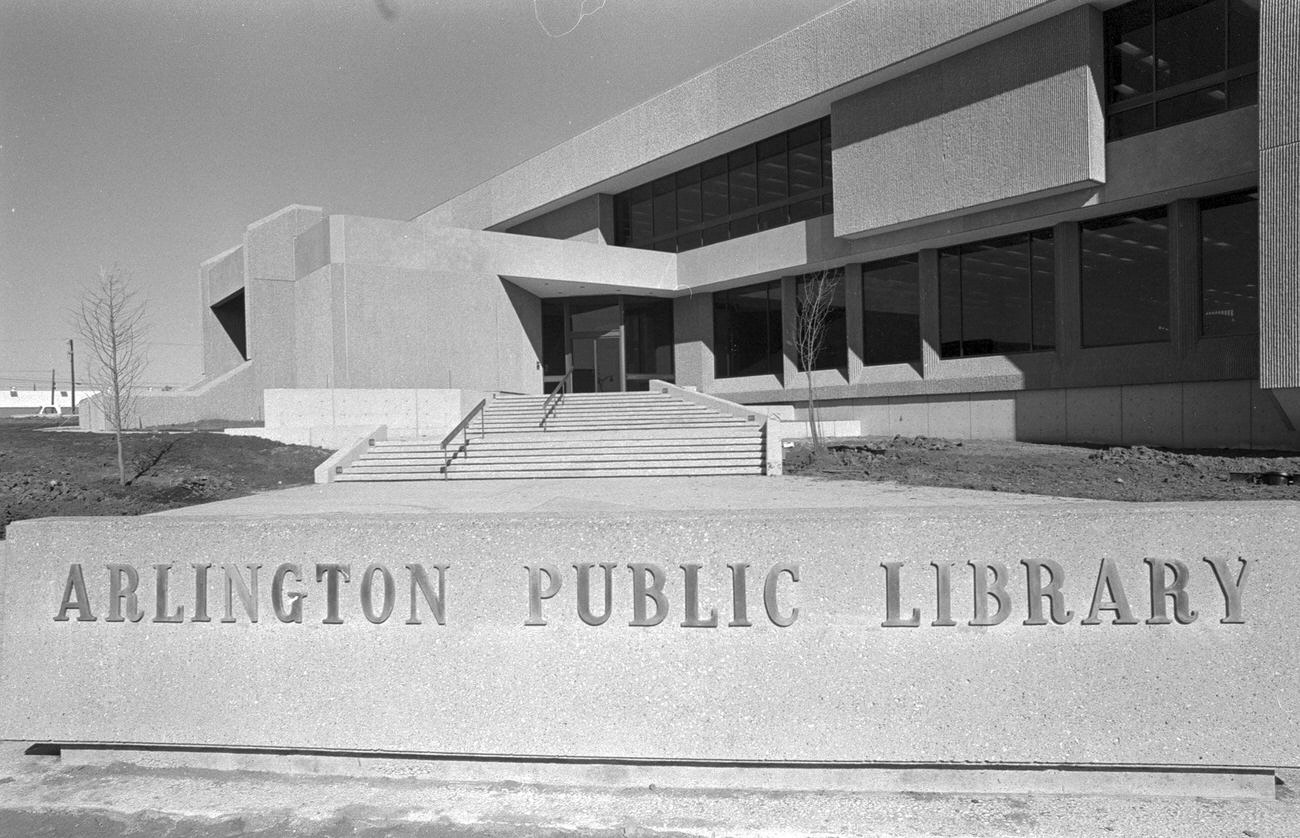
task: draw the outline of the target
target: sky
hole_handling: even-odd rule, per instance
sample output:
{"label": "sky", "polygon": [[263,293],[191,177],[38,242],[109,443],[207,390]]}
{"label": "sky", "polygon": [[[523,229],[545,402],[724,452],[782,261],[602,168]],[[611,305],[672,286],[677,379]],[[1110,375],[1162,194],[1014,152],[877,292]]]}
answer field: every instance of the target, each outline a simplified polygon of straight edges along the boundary
{"label": "sky", "polygon": [[405,220],[646,99],[835,7],[840,0],[0,0],[0,386],[48,387],[52,369],[62,386],[68,379],[67,339],[78,339],[77,378],[84,380],[86,352],[75,332],[70,313],[101,265],[125,268],[146,305],[150,327],[147,384],[187,384],[201,376],[199,263],[240,243],[245,226],[292,203],[322,206],[325,211]]}

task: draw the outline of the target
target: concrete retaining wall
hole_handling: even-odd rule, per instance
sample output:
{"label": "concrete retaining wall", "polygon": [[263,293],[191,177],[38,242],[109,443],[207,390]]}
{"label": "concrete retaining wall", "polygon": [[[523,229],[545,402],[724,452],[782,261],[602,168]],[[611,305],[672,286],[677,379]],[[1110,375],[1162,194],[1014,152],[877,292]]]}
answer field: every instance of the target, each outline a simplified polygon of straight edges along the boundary
{"label": "concrete retaining wall", "polygon": [[[881,398],[852,403],[820,402],[817,411],[823,433],[836,436],[865,435],[869,436],[916,435],[963,439],[1017,439],[1030,442],[1146,445],[1176,448],[1230,448],[1274,450],[1300,450],[1295,430],[1272,394],[1249,380],[1104,387]],[[786,437],[807,436],[806,409],[801,401],[792,405],[793,420],[785,423]]]}
{"label": "concrete retaining wall", "polygon": [[[255,390],[255,377],[252,362],[248,361],[215,378],[203,381],[184,390],[142,393],[136,398],[135,409],[125,423],[129,427],[152,427],[188,424],[208,420],[222,420],[234,422],[259,421],[262,417],[262,404],[260,393]],[[101,394],[81,402],[79,413],[79,427],[96,432],[109,430]]]}
{"label": "concrete retaining wall", "polygon": [[306,434],[318,445],[338,434],[353,435],[381,425],[387,425],[389,439],[425,437],[442,439],[476,403],[487,396],[485,392],[456,389],[270,389],[265,392],[265,433],[250,433],[263,436],[269,433]]}

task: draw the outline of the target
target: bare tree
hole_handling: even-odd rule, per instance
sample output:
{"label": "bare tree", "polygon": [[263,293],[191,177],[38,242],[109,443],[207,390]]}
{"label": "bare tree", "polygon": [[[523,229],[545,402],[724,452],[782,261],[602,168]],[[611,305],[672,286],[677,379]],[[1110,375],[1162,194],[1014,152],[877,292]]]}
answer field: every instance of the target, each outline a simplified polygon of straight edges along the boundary
{"label": "bare tree", "polygon": [[839,276],[838,272],[825,270],[796,279],[796,346],[799,363],[807,378],[807,401],[809,426],[814,449],[820,450],[822,445],[816,419],[815,390],[813,380],[813,369],[826,346],[827,330]]}
{"label": "bare tree", "polygon": [[128,272],[115,265],[110,269],[100,268],[97,280],[84,289],[79,307],[75,313],[76,327],[91,349],[92,363],[91,377],[100,389],[100,403],[108,425],[115,434],[118,473],[121,485],[127,485],[122,433],[133,413],[137,389],[145,364],[145,305],[136,295]]}

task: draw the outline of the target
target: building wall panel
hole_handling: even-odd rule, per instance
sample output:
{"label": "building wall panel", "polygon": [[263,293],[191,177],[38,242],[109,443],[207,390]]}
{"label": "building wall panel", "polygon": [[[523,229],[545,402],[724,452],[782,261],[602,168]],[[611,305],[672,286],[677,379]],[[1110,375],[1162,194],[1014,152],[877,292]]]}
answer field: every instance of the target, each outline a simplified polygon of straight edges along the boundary
{"label": "building wall panel", "polygon": [[1105,180],[1104,134],[1098,88],[1101,75],[1101,20],[1099,11],[1085,6],[837,102],[833,107],[836,236],[850,236],[1034,194],[1099,183]]}
{"label": "building wall panel", "polygon": [[[925,3],[901,3],[896,0],[854,0],[624,112],[430,210],[415,219],[423,225],[485,229],[593,190],[616,192],[674,170],[673,153],[692,149],[683,166],[827,113],[831,91],[910,61],[926,61],[952,42],[991,36],[996,27],[1015,27],[1018,19],[1081,5],[1082,0],[937,0]],[[790,118],[764,124],[763,118],[788,111]]]}

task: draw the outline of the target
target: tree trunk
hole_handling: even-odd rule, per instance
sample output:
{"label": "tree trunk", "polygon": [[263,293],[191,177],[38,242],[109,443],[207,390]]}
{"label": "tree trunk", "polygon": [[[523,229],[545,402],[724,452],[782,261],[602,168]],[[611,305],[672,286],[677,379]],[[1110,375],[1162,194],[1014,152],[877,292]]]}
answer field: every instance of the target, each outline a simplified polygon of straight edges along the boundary
{"label": "tree trunk", "polygon": [[822,448],[816,417],[815,408],[814,389],[812,379],[812,370],[806,370],[808,386],[808,418],[811,438],[813,447],[815,452],[820,452]]}

